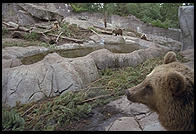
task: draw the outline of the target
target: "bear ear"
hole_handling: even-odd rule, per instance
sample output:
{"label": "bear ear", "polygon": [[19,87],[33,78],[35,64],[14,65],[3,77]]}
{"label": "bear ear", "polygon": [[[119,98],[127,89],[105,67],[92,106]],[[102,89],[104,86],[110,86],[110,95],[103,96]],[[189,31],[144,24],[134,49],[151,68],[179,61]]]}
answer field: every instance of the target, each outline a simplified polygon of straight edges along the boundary
{"label": "bear ear", "polygon": [[171,90],[173,94],[173,95],[178,96],[180,96],[183,92],[185,88],[185,79],[183,75],[177,72],[169,72],[167,75],[167,81],[168,85],[167,85],[169,90]]}
{"label": "bear ear", "polygon": [[167,53],[166,54],[164,57],[164,64],[166,64],[177,61],[176,56],[176,54],[172,51],[170,51]]}

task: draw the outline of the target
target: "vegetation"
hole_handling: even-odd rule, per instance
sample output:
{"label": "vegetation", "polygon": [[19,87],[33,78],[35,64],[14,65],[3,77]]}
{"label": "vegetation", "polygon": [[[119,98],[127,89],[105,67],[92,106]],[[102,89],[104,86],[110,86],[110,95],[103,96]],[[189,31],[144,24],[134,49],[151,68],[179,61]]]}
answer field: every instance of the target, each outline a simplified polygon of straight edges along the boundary
{"label": "vegetation", "polygon": [[40,36],[38,33],[32,32],[30,33],[28,33],[24,34],[24,39],[32,41],[37,40],[41,37]]}
{"label": "vegetation", "polygon": [[82,12],[86,11],[91,12],[98,12],[102,13],[107,12],[108,15],[115,14],[122,16],[127,16],[130,14],[134,15],[135,16],[145,22],[148,23],[152,24],[154,26],[165,28],[179,28],[178,19],[178,10],[179,6],[186,5],[195,5],[192,3],[71,3],[71,5],[73,9],[74,12]]}
{"label": "vegetation", "polygon": [[13,110],[9,111],[4,109],[2,109],[2,124],[3,130],[7,130],[6,131],[10,130],[15,131],[19,131],[24,129],[25,120],[17,113],[16,112],[16,111],[12,109]]}
{"label": "vegetation", "polygon": [[[8,108],[4,111],[3,109],[3,130],[61,130],[65,128],[69,124],[74,121],[77,121],[91,116],[92,109],[99,106],[102,106],[118,98],[124,94],[125,89],[132,87],[144,80],[145,76],[153,70],[155,66],[162,64],[163,60],[162,61],[163,57],[159,57],[147,60],[143,63],[134,68],[130,67],[115,69],[108,69],[99,71],[100,78],[95,81],[91,83],[84,89],[73,91],[68,91],[60,95],[53,98],[46,98],[37,102],[33,102],[28,104],[23,104],[17,103],[17,106],[13,108]],[[177,58],[180,62],[186,61],[183,56],[178,53]],[[23,124],[25,120],[25,125]],[[16,111],[18,112],[11,112]]]}

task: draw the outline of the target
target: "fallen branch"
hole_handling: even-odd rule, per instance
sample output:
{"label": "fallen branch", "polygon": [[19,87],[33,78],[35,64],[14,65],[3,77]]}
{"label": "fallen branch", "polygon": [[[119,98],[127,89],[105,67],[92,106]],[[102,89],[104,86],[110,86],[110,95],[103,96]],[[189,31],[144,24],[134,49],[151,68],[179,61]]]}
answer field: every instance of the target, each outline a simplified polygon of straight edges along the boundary
{"label": "fallen branch", "polygon": [[27,112],[25,112],[21,115],[22,117],[36,106],[34,105],[27,110],[25,111]]}
{"label": "fallen branch", "polygon": [[21,31],[30,32],[33,28],[28,29],[24,27],[22,27],[15,23],[10,23],[12,22],[9,23],[3,22],[3,24],[9,27],[13,27],[12,28],[8,28],[8,30],[13,31]]}
{"label": "fallen branch", "polygon": [[35,23],[35,27],[44,29],[48,29],[49,27],[48,26],[44,26],[36,24]]}
{"label": "fallen branch", "polygon": [[[63,36],[60,36],[60,38],[72,41],[79,43],[83,43],[84,41],[85,40],[81,40],[67,37]],[[47,35],[58,37],[58,35],[53,34],[49,34]]]}
{"label": "fallen branch", "polygon": [[94,25],[93,26],[94,28],[98,28],[102,30],[108,31],[112,31],[113,29],[101,27]]}
{"label": "fallen branch", "polygon": [[99,32],[103,33],[104,34],[112,35],[112,31],[108,31],[100,29],[95,28],[93,28]]}
{"label": "fallen branch", "polygon": [[113,95],[113,93],[111,94],[103,95],[97,96],[93,98],[88,99],[78,103],[78,105],[80,105],[84,103],[92,101],[98,99],[111,96]]}
{"label": "fallen branch", "polygon": [[98,33],[91,29],[90,28],[91,31],[101,38],[102,38]]}
{"label": "fallen branch", "polygon": [[63,32],[60,32],[60,33],[57,38],[56,41],[57,43],[59,38]]}

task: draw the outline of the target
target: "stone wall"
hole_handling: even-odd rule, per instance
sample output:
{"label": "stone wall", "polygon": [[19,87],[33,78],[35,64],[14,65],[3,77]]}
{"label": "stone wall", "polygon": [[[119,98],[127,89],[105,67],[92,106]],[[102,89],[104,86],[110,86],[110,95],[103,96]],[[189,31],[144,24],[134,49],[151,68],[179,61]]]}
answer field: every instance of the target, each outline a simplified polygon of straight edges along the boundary
{"label": "stone wall", "polygon": [[182,36],[183,50],[191,48],[194,48],[194,6],[181,6],[180,8],[179,6],[178,15],[180,27],[182,31]]}
{"label": "stone wall", "polygon": [[179,29],[166,29],[152,26],[141,21],[134,16],[131,15],[127,17],[121,17],[117,15],[112,15],[111,18],[112,25],[128,29],[139,32],[147,34],[152,34],[160,36],[165,36],[163,37],[171,38],[178,41],[181,41],[181,30]]}

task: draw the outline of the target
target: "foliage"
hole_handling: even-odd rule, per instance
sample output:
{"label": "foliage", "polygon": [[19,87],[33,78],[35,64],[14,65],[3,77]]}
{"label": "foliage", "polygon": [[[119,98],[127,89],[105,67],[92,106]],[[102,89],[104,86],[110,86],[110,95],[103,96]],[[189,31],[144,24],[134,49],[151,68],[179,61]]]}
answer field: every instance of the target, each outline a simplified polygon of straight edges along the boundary
{"label": "foliage", "polygon": [[9,32],[6,28],[2,27],[2,36],[7,35]]}
{"label": "foliage", "polygon": [[25,120],[14,110],[8,110],[2,109],[2,129],[6,131],[8,130],[17,131],[22,131],[24,128]]}
{"label": "foliage", "polygon": [[39,35],[39,34],[35,32],[30,32],[32,33],[28,33],[24,35],[24,38],[27,40],[32,40],[30,41],[34,40],[38,40],[40,36]]}
{"label": "foliage", "polygon": [[134,15],[135,16],[143,21],[147,23],[151,23],[152,25],[164,28],[168,28],[171,27],[175,28],[179,28],[178,19],[178,10],[179,6],[186,5],[195,5],[192,3],[75,3],[70,5],[72,6],[74,12],[82,12],[86,11],[91,12],[98,12],[102,13],[107,12],[108,15],[116,14],[122,16],[126,16],[130,14]]}
{"label": "foliage", "polygon": [[50,49],[51,51],[56,49],[56,46],[48,43],[43,42],[38,45],[41,46],[42,46]]}

